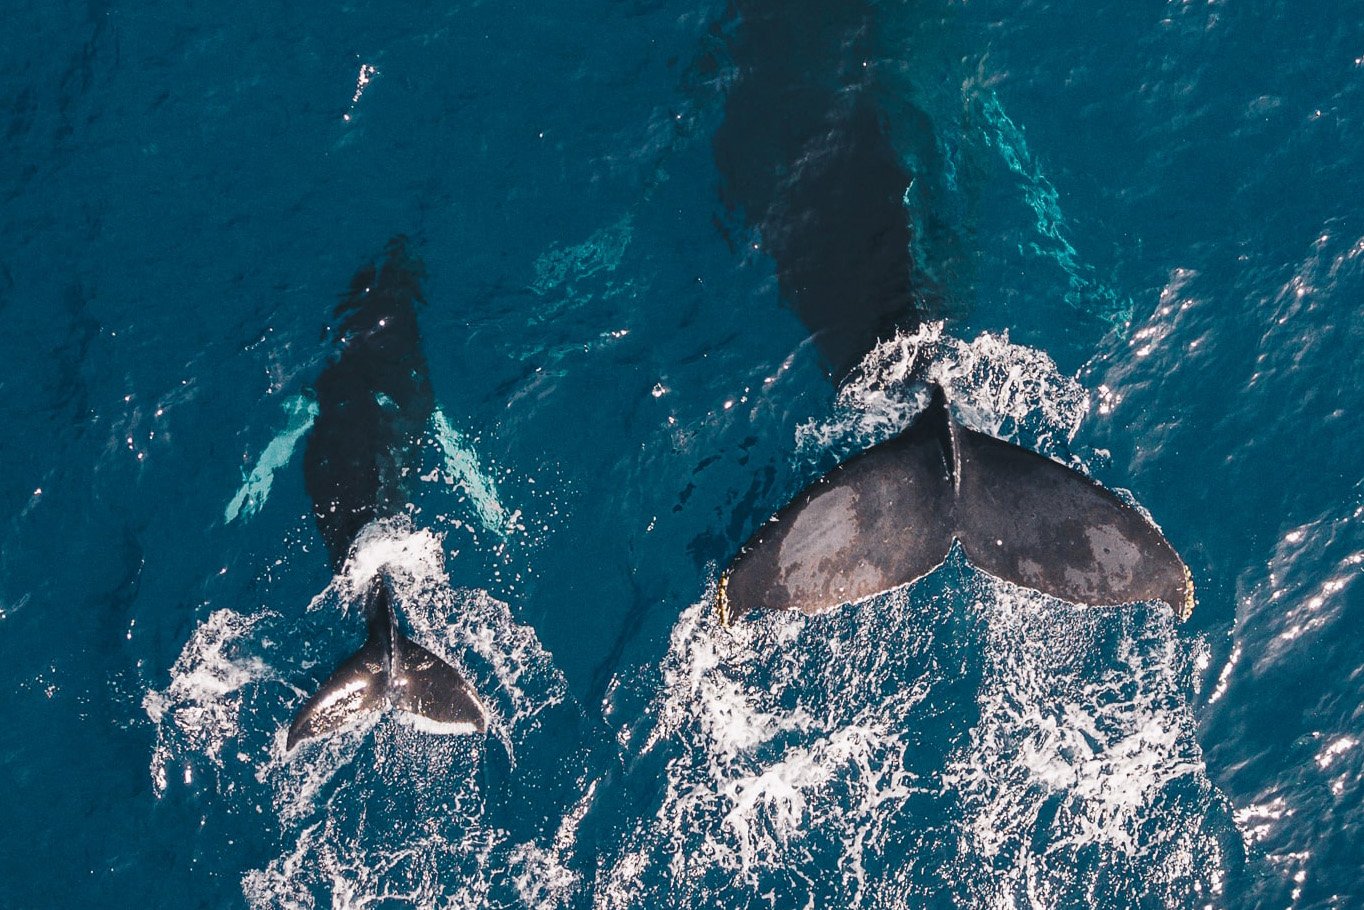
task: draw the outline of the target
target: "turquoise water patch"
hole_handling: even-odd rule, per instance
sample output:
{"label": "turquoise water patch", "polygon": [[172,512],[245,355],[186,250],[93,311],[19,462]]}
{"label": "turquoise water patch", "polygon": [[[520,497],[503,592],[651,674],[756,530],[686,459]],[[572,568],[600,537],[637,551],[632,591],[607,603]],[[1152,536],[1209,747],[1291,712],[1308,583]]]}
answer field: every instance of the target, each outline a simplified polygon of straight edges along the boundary
{"label": "turquoise water patch", "polygon": [[535,278],[530,287],[538,295],[545,295],[563,287],[572,293],[573,285],[604,271],[613,272],[618,268],[633,236],[633,215],[627,213],[614,223],[598,230],[581,243],[567,246],[556,244],[538,257],[534,265]]}
{"label": "turquoise water patch", "polygon": [[983,137],[987,145],[997,151],[1010,171],[1019,177],[1024,202],[1034,212],[1037,237],[1024,252],[1055,262],[1067,276],[1069,289],[1065,295],[1066,302],[1075,309],[1109,323],[1125,337],[1131,322],[1133,307],[1131,300],[1119,294],[1100,280],[1092,267],[1082,261],[1070,238],[1071,232],[1060,206],[1058,191],[1043,171],[1040,163],[1030,149],[1023,132],[1004,110],[998,94],[986,88],[975,99],[985,127]]}
{"label": "turquoise water patch", "polygon": [[435,440],[443,455],[443,472],[446,483],[461,488],[467,495],[481,525],[494,535],[505,536],[511,525],[509,514],[501,502],[494,479],[482,470],[478,455],[467,437],[453,426],[443,412],[437,408],[431,420]]}
{"label": "turquoise water patch", "polygon": [[268,444],[239,489],[224,509],[224,521],[230,523],[240,517],[251,517],[264,505],[269,495],[276,471],[288,465],[299,442],[309,431],[318,413],[318,406],[310,396],[297,395],[286,399],[282,406],[287,416],[286,426]]}

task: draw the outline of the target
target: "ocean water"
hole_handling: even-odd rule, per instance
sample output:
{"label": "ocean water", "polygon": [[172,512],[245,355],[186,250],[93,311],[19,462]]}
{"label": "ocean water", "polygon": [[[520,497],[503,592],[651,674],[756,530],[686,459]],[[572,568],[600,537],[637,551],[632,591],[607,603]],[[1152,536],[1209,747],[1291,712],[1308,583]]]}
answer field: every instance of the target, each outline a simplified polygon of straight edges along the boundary
{"label": "ocean water", "polygon": [[[11,3],[4,14],[0,274],[0,516],[0,907],[1362,907],[1364,844],[1364,422],[1364,320],[1364,28],[1347,5],[1233,2],[878,3],[874,13],[882,111],[897,147],[923,178],[906,194],[922,267],[942,289],[933,318],[871,351],[854,381],[835,392],[764,258],[721,205],[712,142],[730,79],[726,3],[125,4]],[[904,427],[920,402],[907,374],[928,358],[965,421],[1084,469],[1147,507],[1193,570],[1199,606],[1184,625],[1160,605],[1083,610],[993,581],[956,557],[918,586],[819,617],[764,616],[724,632],[708,607],[719,571],[754,527],[832,463]],[[352,274],[401,232],[427,268],[421,333],[439,406],[411,521],[372,528],[348,573],[333,579],[302,483],[301,446],[316,411],[309,389],[330,355],[329,319]],[[487,737],[434,737],[389,716],[288,754],[283,731],[320,674],[360,642],[355,586],[382,563],[396,565],[399,600],[414,636],[463,666],[492,715]]]}

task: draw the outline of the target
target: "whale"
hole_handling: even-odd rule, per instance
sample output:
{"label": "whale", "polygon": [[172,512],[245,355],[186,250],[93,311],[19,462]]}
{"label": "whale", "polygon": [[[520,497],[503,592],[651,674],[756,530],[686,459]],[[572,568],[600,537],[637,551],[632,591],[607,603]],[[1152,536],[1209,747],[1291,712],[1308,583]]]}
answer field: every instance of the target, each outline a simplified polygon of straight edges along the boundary
{"label": "whale", "polygon": [[[814,615],[912,583],[937,568],[958,545],[975,567],[1001,579],[1073,603],[1092,607],[1162,600],[1183,620],[1193,612],[1195,597],[1190,571],[1149,515],[1073,468],[958,423],[945,393],[920,363],[914,378],[928,391],[928,404],[901,434],[854,456],[810,484],[753,533],[719,574],[714,605],[724,626],[755,610],[795,610]],[[915,330],[925,320],[921,308],[942,294],[911,255],[919,239],[908,206],[916,175],[892,142],[890,126],[878,100],[876,18],[868,3],[804,0],[780,6],[759,0],[736,0],[725,33],[730,63],[724,114],[712,140],[723,205],[774,264],[779,297],[803,323],[834,385],[846,380],[873,346],[897,332]],[[906,104],[911,122],[898,124],[897,135],[911,134],[919,162],[931,159],[931,120]]]}
{"label": "whale", "polygon": [[[317,527],[326,547],[333,573],[343,574],[363,531],[374,523],[402,519],[410,513],[409,479],[419,475],[422,437],[436,409],[418,329],[417,306],[423,303],[421,263],[408,252],[406,238],[390,239],[380,260],[360,268],[334,313],[336,350],[314,384],[316,416],[305,443],[304,478]],[[286,748],[347,726],[368,713],[393,709],[416,721],[422,729],[448,733],[484,732],[486,715],[472,687],[452,665],[403,633],[391,573],[386,565],[361,582],[367,637],[359,650],[341,662],[297,712],[288,730]]]}

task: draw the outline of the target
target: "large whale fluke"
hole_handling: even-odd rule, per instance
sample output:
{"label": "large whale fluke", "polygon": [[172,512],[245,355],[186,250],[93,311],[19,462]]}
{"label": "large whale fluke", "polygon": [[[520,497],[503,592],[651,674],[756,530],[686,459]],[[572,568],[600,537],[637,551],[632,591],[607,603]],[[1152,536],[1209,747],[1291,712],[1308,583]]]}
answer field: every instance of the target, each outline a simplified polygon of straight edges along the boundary
{"label": "large whale fluke", "polygon": [[850,459],[811,485],[757,532],[721,578],[716,601],[723,624],[757,608],[792,609],[813,614],[879,594],[923,577],[943,562],[955,538],[973,564],[996,577],[1077,604],[1099,606],[1161,599],[1185,620],[1195,605],[1189,569],[1146,515],[1084,475],[1036,453],[958,425],[951,415],[942,389],[934,385],[930,405],[905,432]]}
{"label": "large whale fluke", "polygon": [[370,616],[366,643],[353,655],[345,660],[298,712],[288,731],[286,749],[290,749],[303,740],[330,733],[358,720],[362,715],[392,707],[411,716],[415,721],[448,733],[483,732],[487,722],[472,689],[457,670],[436,655],[407,638],[400,630],[393,608],[390,583],[382,573],[372,580],[366,606]]}

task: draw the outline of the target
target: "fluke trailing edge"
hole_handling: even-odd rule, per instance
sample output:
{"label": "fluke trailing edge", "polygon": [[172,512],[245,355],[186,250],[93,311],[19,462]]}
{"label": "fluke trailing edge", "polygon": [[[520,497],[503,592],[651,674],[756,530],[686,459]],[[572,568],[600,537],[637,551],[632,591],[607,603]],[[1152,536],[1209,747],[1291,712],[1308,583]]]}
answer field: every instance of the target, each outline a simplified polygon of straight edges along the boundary
{"label": "fluke trailing edge", "polygon": [[[956,539],[974,564],[996,576],[1076,603],[1098,605],[1161,599],[1186,619],[1195,604],[1190,573],[1156,526],[1140,512],[1082,474],[1040,455],[956,424],[942,390],[933,385],[931,404],[904,433],[851,459],[799,494],[750,540],[720,579],[716,603],[723,623],[759,607],[819,612],[912,582],[941,563]],[[925,282],[912,261],[913,228],[905,206],[914,177],[894,147],[874,96],[878,69],[873,8],[863,2],[736,0],[737,23],[729,32],[734,69],[723,122],[713,141],[725,204],[755,232],[774,261],[781,295],[805,324],[833,379],[841,380],[881,337],[920,325],[916,302],[925,298]],[[934,149],[926,116],[914,115],[922,149]]]}
{"label": "fluke trailing edge", "polygon": [[[389,242],[381,265],[364,267],[353,279],[348,295],[337,308],[339,352],[316,382],[317,416],[308,438],[305,455],[305,482],[334,571],[341,572],[362,529],[372,522],[404,515],[408,508],[407,478],[418,474],[421,437],[435,409],[417,326],[416,304],[421,301],[421,268],[409,255],[402,237]],[[343,662],[299,711],[288,732],[287,746],[341,728],[366,712],[393,707],[423,720],[428,728],[442,732],[469,732],[485,730],[485,716],[470,686],[452,666],[403,635],[393,603],[392,585],[386,569],[381,569],[369,580],[365,600],[369,636],[360,650]]]}
{"label": "fluke trailing edge", "polygon": [[930,405],[906,432],[849,460],[804,491],[759,531],[722,579],[717,601],[723,623],[756,608],[793,609],[813,614],[918,580],[943,562],[955,538],[973,564],[995,576],[1074,603],[1100,605],[1162,599],[1186,619],[1194,605],[1190,574],[1169,543],[1142,513],[1090,479],[1046,457],[964,427],[952,418],[941,388],[934,386]]}
{"label": "fluke trailing edge", "polygon": [[339,667],[323,687],[302,708],[291,725],[287,741],[290,748],[298,741],[338,729],[356,718],[361,713],[391,707],[427,721],[424,726],[432,732],[461,733],[481,731],[484,727],[482,710],[465,681],[453,667],[400,633],[393,607],[389,580],[378,574],[371,580],[366,599],[369,632],[365,644]]}

